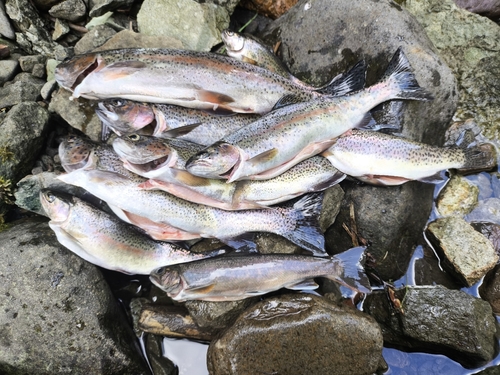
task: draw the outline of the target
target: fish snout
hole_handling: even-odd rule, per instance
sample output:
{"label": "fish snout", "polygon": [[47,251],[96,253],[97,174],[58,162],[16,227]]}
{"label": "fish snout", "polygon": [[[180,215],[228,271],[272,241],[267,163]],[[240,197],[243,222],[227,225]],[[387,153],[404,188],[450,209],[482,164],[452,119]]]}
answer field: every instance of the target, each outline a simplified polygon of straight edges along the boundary
{"label": "fish snout", "polygon": [[72,59],[63,62],[58,65],[55,70],[55,78],[60,86],[70,91],[74,91],[76,87],[87,75],[98,67],[97,56],[95,53],[91,53],[74,57]]}

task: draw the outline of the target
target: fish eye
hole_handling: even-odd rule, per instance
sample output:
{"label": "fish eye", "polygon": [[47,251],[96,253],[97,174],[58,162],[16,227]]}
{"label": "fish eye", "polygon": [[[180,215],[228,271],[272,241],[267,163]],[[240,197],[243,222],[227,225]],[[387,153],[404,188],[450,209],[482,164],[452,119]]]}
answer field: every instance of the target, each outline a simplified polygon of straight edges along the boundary
{"label": "fish eye", "polygon": [[53,203],[55,201],[56,197],[52,193],[48,192],[47,194],[46,192],[46,198],[49,203]]}
{"label": "fish eye", "polygon": [[140,138],[141,137],[137,134],[130,134],[132,135],[128,135],[127,138],[132,141],[138,141]]}
{"label": "fish eye", "polygon": [[166,269],[166,267],[160,267],[162,268],[158,268],[155,272],[156,274],[160,275],[164,273],[165,273]]}
{"label": "fish eye", "polygon": [[111,99],[110,102],[110,104],[116,107],[121,107],[125,105],[125,101],[124,100],[116,99]]}

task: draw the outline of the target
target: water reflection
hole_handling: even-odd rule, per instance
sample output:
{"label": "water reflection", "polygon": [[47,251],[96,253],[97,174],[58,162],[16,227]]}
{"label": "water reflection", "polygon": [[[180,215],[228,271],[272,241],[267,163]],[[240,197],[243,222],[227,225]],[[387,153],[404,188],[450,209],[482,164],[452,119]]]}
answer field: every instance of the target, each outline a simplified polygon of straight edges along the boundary
{"label": "water reflection", "polygon": [[163,355],[171,360],[178,368],[178,375],[208,375],[208,371],[206,363],[206,356],[208,348],[208,344],[196,342],[184,339],[174,339],[165,337],[163,340]]}

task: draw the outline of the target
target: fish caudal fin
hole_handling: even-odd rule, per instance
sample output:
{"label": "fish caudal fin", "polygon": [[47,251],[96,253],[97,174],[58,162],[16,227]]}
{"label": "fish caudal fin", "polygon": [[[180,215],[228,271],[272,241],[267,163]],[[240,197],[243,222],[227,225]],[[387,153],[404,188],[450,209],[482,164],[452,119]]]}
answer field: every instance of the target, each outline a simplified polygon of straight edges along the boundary
{"label": "fish caudal fin", "polygon": [[314,193],[305,195],[295,203],[289,211],[289,214],[296,222],[295,228],[285,233],[281,233],[279,234],[301,247],[311,252],[316,256],[327,256],[324,246],[324,237],[319,225],[318,219],[322,207],[323,193]]}
{"label": "fish caudal fin", "polygon": [[386,82],[394,92],[392,99],[408,99],[425,101],[433,99],[433,96],[426,90],[420,87],[411,69],[411,67],[407,58],[404,54],[400,46],[396,52],[390,62],[383,77],[382,77],[381,82]]}
{"label": "fish caudal fin", "polygon": [[333,256],[331,261],[339,263],[342,272],[335,272],[329,275],[325,275],[325,277],[341,284],[351,289],[364,293],[370,293],[371,289],[369,280],[364,271],[363,266],[364,252],[367,247],[359,246],[350,249],[342,253]]}
{"label": "fish caudal fin", "polygon": [[352,68],[345,74],[338,75],[331,81],[326,85],[322,87],[316,89],[316,91],[322,94],[332,96],[340,96],[345,95],[351,92],[363,89],[365,85],[366,73],[366,62],[363,60],[361,60]]}
{"label": "fish caudal fin", "polygon": [[462,172],[469,172],[483,170],[489,170],[493,168],[497,165],[497,160],[496,149],[492,144],[484,143],[479,145],[468,148],[464,150],[465,156],[465,163],[461,168],[457,169]]}

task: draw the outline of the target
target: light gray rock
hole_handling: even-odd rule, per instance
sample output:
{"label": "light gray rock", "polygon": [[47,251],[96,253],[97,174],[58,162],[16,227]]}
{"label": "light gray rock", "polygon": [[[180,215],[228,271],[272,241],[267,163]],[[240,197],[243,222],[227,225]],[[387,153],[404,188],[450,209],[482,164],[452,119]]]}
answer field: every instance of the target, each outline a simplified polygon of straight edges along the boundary
{"label": "light gray rock", "polygon": [[465,178],[455,174],[448,182],[444,188],[440,192],[436,201],[436,206],[439,213],[444,216],[463,216],[471,212],[477,203],[478,202],[479,188],[470,182]]}
{"label": "light gray rock", "polygon": [[451,217],[441,218],[434,221],[429,224],[426,230],[427,237],[434,246],[435,250],[440,254],[443,261],[443,267],[453,273],[463,282],[469,287],[478,281],[490,270],[495,266],[499,258],[494,249],[492,243],[476,230],[462,218],[450,216]]}
{"label": "light gray rock", "polygon": [[382,351],[382,336],[379,326],[371,317],[352,308],[339,307],[330,303],[323,298],[308,294],[288,294],[259,302],[243,312],[234,324],[210,344],[207,355],[207,364],[210,374],[253,374],[262,373],[331,375],[336,374],[372,374],[377,370]]}
{"label": "light gray rock", "polygon": [[0,86],[3,86],[4,83],[9,81],[13,79],[16,74],[20,71],[20,67],[19,63],[17,59],[8,59],[4,60],[0,60]]}
{"label": "light gray rock", "polygon": [[76,44],[74,50],[75,54],[81,54],[89,52],[104,44],[107,41],[116,34],[115,30],[109,26],[104,24],[105,25],[99,25],[93,28],[80,39]]}
{"label": "light gray rock", "polygon": [[5,9],[5,4],[4,2],[0,2],[0,35],[6,38],[11,39],[15,39],[15,32],[7,16]]}
{"label": "light gray rock", "polygon": [[52,35],[52,39],[55,41],[59,40],[59,39],[70,32],[70,29],[68,23],[62,19],[56,18],[56,20],[54,26],[54,30]]}
{"label": "light gray rock", "polygon": [[0,108],[10,107],[25,102],[34,102],[40,99],[40,91],[46,81],[37,78],[28,73],[20,73],[11,82],[0,89]]}
{"label": "light gray rock", "polygon": [[0,275],[2,275],[0,309],[0,373],[5,374],[37,374],[44,375],[73,372],[101,375],[122,374],[149,374],[134,346],[134,337],[119,307],[102,275],[96,267],[84,261],[60,245],[45,219],[37,218],[17,223],[8,230],[0,233]]}
{"label": "light gray rock", "polygon": [[108,41],[98,48],[96,48],[97,51],[109,49],[130,48],[175,48],[179,49],[183,47],[182,42],[174,37],[150,35],[146,35],[128,30],[124,30],[119,32],[108,40]]}
{"label": "light gray rock", "polygon": [[41,97],[45,100],[50,101],[51,96],[54,91],[55,90],[56,90],[58,86],[56,80],[54,79],[51,80],[46,82],[42,88],[40,92]]}
{"label": "light gray rock", "polygon": [[452,70],[458,81],[459,91],[459,103],[454,120],[464,120],[474,118],[488,139],[500,139],[500,129],[493,125],[500,116],[500,82],[491,78],[500,75],[500,29],[497,24],[486,18],[468,11],[457,6],[453,0],[436,1],[432,0],[408,0],[403,2],[405,9],[414,15],[423,27],[444,60]]}
{"label": "light gray rock", "polygon": [[22,56],[19,58],[19,62],[22,70],[25,72],[32,73],[35,66],[40,64],[45,65],[47,61],[47,57],[42,55],[29,55],[27,56]]}
{"label": "light gray rock", "polygon": [[87,12],[85,4],[83,0],[63,0],[55,5],[49,10],[49,14],[54,17],[66,20],[72,22],[76,22],[84,18]]}
{"label": "light gray rock", "polygon": [[229,17],[230,13],[224,8],[208,2],[197,2],[193,0],[145,0],[142,5],[137,17],[138,27],[140,33],[148,35],[153,35],[171,37],[177,38],[181,40],[184,49],[203,51],[208,51],[215,45],[221,41],[220,32],[229,26]]}
{"label": "light gray rock", "polygon": [[414,351],[420,351],[446,355],[467,367],[479,367],[492,359],[495,354],[496,339],[495,334],[497,329],[490,305],[485,301],[458,290],[451,290],[439,286],[409,287],[403,288],[396,291],[396,297],[402,302],[403,314],[395,312],[389,304],[389,300],[385,291],[377,291],[367,296],[363,307],[365,312],[373,316],[381,326],[385,343],[389,345],[408,349]]}

